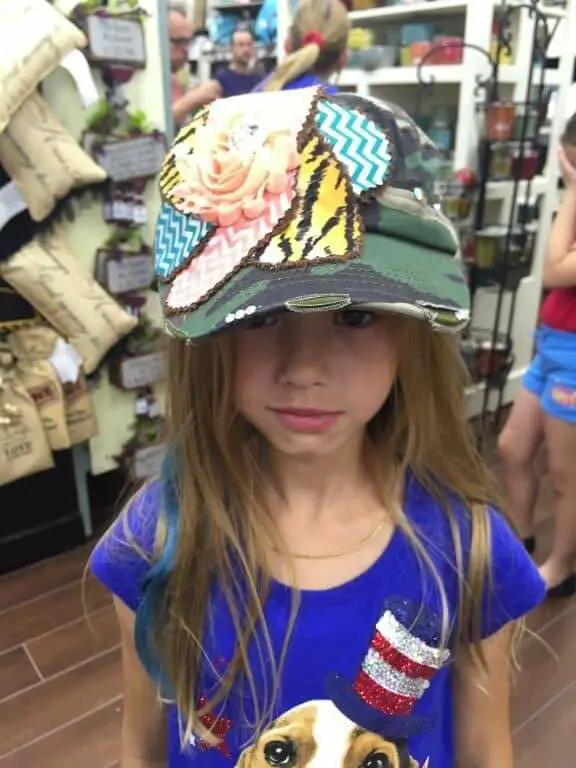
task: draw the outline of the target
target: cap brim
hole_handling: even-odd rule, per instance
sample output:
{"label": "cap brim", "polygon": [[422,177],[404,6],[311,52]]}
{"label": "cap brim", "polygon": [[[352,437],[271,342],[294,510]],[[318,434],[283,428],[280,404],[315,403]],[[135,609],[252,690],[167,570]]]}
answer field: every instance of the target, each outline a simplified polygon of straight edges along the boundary
{"label": "cap brim", "polygon": [[[384,312],[393,312],[413,316],[429,322],[439,331],[457,332],[468,324],[470,313],[470,298],[461,263],[453,255],[415,243],[382,234],[366,233],[361,256],[345,262],[314,264],[299,262],[292,267],[266,268],[251,265],[239,270],[221,289],[192,312],[167,316],[165,329],[173,336],[190,339],[198,339],[234,325],[246,319],[282,310],[302,312],[341,309],[348,306],[361,306]],[[168,289],[162,286],[162,294]]]}

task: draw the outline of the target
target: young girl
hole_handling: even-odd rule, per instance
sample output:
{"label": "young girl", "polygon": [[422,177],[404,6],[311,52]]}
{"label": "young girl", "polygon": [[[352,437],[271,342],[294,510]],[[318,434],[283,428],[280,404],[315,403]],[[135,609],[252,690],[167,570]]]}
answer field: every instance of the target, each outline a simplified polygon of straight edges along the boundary
{"label": "young girl", "polygon": [[510,660],[519,619],[544,598],[544,585],[525,550],[493,506],[489,479],[471,443],[463,399],[463,372],[454,335],[469,319],[469,300],[452,228],[427,197],[435,149],[409,118],[396,106],[350,95],[331,98],[316,88],[217,100],[178,135],[160,175],[163,201],[154,245],[167,333],[169,450],[163,474],[135,497],[92,555],[92,571],[114,594],[122,635],[125,682],[121,768],[266,768],[418,768],[513,768],[509,712]]}
{"label": "young girl", "polygon": [[533,514],[538,491],[539,478],[535,463],[538,451],[544,439],[546,445],[549,473],[556,496],[554,541],[550,555],[540,570],[549,587],[549,597],[568,597],[576,592],[574,569],[576,557],[576,475],[574,468],[576,453],[576,249],[576,114],[568,122],[561,142],[560,165],[565,184],[564,197],[551,231],[543,277],[544,284],[550,291],[543,304],[536,339],[537,353],[523,380],[523,388],[518,395],[499,441],[500,451],[504,461],[510,513],[524,538],[527,549],[533,551],[536,543],[532,534]]}
{"label": "young girl", "polygon": [[284,90],[311,87],[324,84],[328,93],[336,93],[338,89],[326,83],[332,75],[338,72],[345,66],[350,25],[344,0],[300,0],[286,43],[286,56],[272,73],[255,90]]}

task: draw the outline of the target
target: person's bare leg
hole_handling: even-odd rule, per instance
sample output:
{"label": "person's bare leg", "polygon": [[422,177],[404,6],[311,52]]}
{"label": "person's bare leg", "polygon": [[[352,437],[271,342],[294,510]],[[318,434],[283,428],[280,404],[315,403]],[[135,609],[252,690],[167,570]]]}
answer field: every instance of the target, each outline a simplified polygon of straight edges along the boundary
{"label": "person's bare leg", "polygon": [[544,436],[544,420],[538,397],[522,387],[517,397],[498,441],[498,448],[504,464],[504,477],[507,496],[507,511],[522,538],[527,538],[532,535],[533,514],[539,487],[539,479],[535,464],[536,455]]}
{"label": "person's bare leg", "polygon": [[556,497],[554,540],[552,550],[546,561],[539,570],[549,587],[555,587],[573,573],[576,559],[576,425],[545,416],[545,430],[548,459],[549,473]]}

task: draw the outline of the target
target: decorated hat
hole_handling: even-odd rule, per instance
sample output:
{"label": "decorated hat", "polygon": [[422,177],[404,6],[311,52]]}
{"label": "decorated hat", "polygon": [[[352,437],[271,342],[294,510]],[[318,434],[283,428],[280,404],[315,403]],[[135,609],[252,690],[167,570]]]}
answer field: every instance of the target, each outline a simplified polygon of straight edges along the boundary
{"label": "decorated hat", "polygon": [[441,646],[437,617],[406,601],[396,600],[387,604],[378,622],[369,648],[356,678],[352,682],[337,676],[328,681],[328,695],[339,710],[359,727],[393,741],[402,741],[429,724],[415,713],[415,707],[429,687],[434,675],[447,664],[450,658],[450,652]]}
{"label": "decorated hat", "polygon": [[432,192],[440,155],[432,143],[402,109],[390,103],[351,95],[329,96],[320,88],[252,94],[218,100],[199,112],[175,139],[162,167],[160,185],[163,200],[155,237],[155,265],[168,334],[195,340],[256,316],[284,310],[302,312],[360,307],[407,314],[430,322],[437,330],[458,331],[468,323],[470,313],[469,296],[453,227],[433,203]]}

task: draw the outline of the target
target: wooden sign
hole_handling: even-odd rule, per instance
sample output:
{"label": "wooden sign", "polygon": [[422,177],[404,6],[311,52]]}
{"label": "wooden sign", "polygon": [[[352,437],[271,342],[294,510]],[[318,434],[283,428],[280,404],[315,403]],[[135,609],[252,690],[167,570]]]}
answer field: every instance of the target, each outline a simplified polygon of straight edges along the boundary
{"label": "wooden sign", "polygon": [[102,14],[93,14],[88,16],[86,23],[89,46],[88,57],[92,63],[106,65],[120,65],[136,69],[143,69],[146,65],[146,52],[143,26],[139,18],[116,17]]}
{"label": "wooden sign", "polygon": [[166,360],[164,353],[159,352],[131,357],[126,357],[120,360],[117,366],[111,366],[110,372],[111,380],[120,388],[126,390],[140,389],[153,384],[165,378]]}
{"label": "wooden sign", "polygon": [[166,150],[164,135],[157,132],[126,139],[111,139],[95,145],[93,143],[92,152],[97,162],[105,170],[112,181],[118,183],[132,180],[149,178],[157,175],[160,171]]}
{"label": "wooden sign", "polygon": [[159,444],[137,449],[134,454],[133,459],[132,470],[134,478],[138,480],[144,480],[159,476],[166,453],[166,447],[163,443]]}
{"label": "wooden sign", "polygon": [[97,253],[97,262],[96,273],[97,279],[112,295],[119,295],[133,291],[148,289],[154,280],[154,271],[152,253],[148,251],[137,253],[126,252],[117,254],[110,251],[102,250]]}

